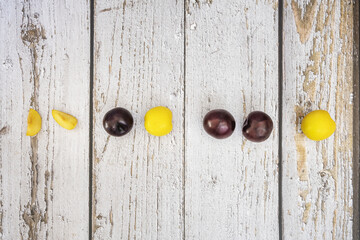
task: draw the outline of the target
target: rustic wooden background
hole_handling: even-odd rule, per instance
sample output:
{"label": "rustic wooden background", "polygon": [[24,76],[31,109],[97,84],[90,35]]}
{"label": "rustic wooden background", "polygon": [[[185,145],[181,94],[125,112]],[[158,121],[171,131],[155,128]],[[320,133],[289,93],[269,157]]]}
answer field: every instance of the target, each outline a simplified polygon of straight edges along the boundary
{"label": "rustic wooden background", "polygon": [[[0,239],[297,239],[359,239],[359,44],[359,2],[354,0],[283,0],[226,0],[123,0],[119,1],[83,0],[38,1],[34,0],[0,1]],[[336,133],[324,142],[309,141],[300,131],[301,118],[308,112],[317,109],[328,110],[337,123]],[[237,121],[236,132],[227,140],[214,140],[202,130],[202,118],[210,109],[225,108],[233,114]],[[271,137],[264,143],[253,143],[245,140],[240,129],[245,116],[253,110],[266,111],[273,119],[275,128]],[[120,138],[110,137],[102,128],[102,118],[107,111],[118,105],[131,110],[136,124],[130,134]],[[143,117],[148,109],[159,105],[167,106],[172,110],[174,127],[172,133],[161,138],[148,135],[143,126]],[[25,137],[29,107],[38,110],[43,119],[42,130],[36,137]],[[78,117],[79,123],[74,130],[68,131],[60,127],[50,115],[53,108]]]}

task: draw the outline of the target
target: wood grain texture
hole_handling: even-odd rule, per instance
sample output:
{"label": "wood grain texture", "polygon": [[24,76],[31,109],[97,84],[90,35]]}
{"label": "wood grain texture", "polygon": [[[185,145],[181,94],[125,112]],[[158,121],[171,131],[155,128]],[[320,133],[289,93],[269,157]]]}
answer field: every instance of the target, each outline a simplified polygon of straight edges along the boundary
{"label": "wood grain texture", "polygon": [[[94,58],[94,91],[90,93],[90,2],[86,0],[37,1],[33,0],[0,1],[0,240],[17,239],[124,239],[279,239],[359,239],[359,28],[359,2],[352,0],[284,0],[283,39],[283,119],[278,119],[278,0],[232,1],[205,0],[95,1]],[[338,125],[334,136],[322,142],[309,141],[301,132],[300,124],[304,115],[315,109],[327,109]],[[206,134],[202,126],[203,115],[215,108],[225,108],[235,115],[237,126],[233,136],[224,140],[216,140]],[[265,143],[248,142],[240,132],[246,115],[255,110],[266,111],[274,121],[274,132]],[[173,112],[173,132],[161,138],[148,135],[143,126],[143,118],[147,110],[158,105],[168,106]],[[111,137],[103,130],[102,119],[107,111],[118,106],[129,109],[135,118],[134,129],[122,138]],[[282,123],[283,174],[282,178],[283,236],[279,236],[278,207],[278,120]],[[78,125],[72,132],[61,128],[51,117],[52,108],[66,112],[78,117]],[[29,107],[35,109],[42,115],[42,129],[36,137],[25,137]],[[93,152],[89,153],[89,95],[93,93]],[[92,203],[89,207],[89,154],[93,155],[92,178]]]}
{"label": "wood grain texture", "polygon": [[[278,239],[279,232],[278,227],[278,128],[278,5],[277,1],[233,1],[216,1],[186,1],[186,88],[185,177],[185,202],[186,212],[185,221],[186,239]],[[235,116],[237,126],[232,136],[223,140],[218,140],[207,135],[202,126],[203,117],[210,110],[220,108],[226,109]],[[241,132],[242,124],[247,115],[254,110],[264,111],[272,117],[275,128],[269,139],[262,143],[253,143],[245,139]]]}
{"label": "wood grain texture", "polygon": [[354,39],[353,50],[353,69],[354,103],[353,110],[354,116],[353,133],[354,131],[353,148],[354,146],[353,153],[354,158],[353,161],[353,200],[354,198],[353,207],[353,239],[360,239],[360,207],[359,203],[360,183],[360,109],[360,65],[359,61],[360,45],[360,5],[359,1],[355,1],[353,11],[353,35]]}
{"label": "wood grain texture", "polygon": [[[352,239],[353,201],[352,169],[353,159],[353,98],[353,1],[330,0],[322,1],[304,1],[286,0],[284,8],[284,15],[283,46],[284,52],[283,131],[283,189],[284,239]],[[328,111],[337,124],[337,129],[334,135],[326,140],[318,142],[309,140],[301,133],[300,124],[303,117],[309,112],[318,109],[322,109]]]}
{"label": "wood grain texture", "polygon": [[[0,1],[0,64],[0,115],[0,239],[88,239],[88,217],[89,211],[88,198],[88,150],[89,132],[88,128],[89,100],[89,5],[87,1],[66,0],[53,2],[27,1]],[[67,112],[79,118],[79,125],[72,131],[65,130],[58,125],[50,115],[53,108]],[[36,109],[42,117],[42,130],[34,137],[26,136],[28,108]]]}
{"label": "wood grain texture", "polygon": [[[94,160],[93,183],[93,239],[183,239],[183,105],[184,100],[183,51],[184,40],[183,33],[183,1],[174,1],[151,0],[153,1],[95,1],[95,71],[94,94]],[[134,127],[128,135],[118,138],[109,136],[103,128],[102,122],[104,114],[113,107],[124,107],[132,113],[134,118]],[[152,136],[145,131],[143,118],[147,110],[160,105],[169,107],[173,114],[173,130],[169,135],[161,137]]]}

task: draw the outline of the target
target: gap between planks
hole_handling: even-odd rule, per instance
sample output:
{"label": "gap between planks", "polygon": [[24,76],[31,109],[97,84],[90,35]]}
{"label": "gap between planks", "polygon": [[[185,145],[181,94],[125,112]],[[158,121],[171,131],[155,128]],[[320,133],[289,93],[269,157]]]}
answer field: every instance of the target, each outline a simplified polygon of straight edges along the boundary
{"label": "gap between planks", "polygon": [[90,54],[90,77],[89,82],[90,80],[89,89],[90,94],[89,121],[89,226],[89,240],[93,240],[93,204],[95,204],[93,196],[94,179],[93,178],[93,136],[94,138],[93,130],[94,126],[93,125],[93,118],[94,110],[93,112],[94,107],[93,102],[94,78],[94,11],[95,7],[94,0],[90,0],[90,50],[89,48]]}
{"label": "gap between planks", "polygon": [[282,195],[282,174],[283,170],[282,165],[282,119],[283,103],[282,105],[283,97],[283,40],[283,0],[279,0],[278,5],[278,108],[278,119],[279,117],[278,126],[278,131],[279,135],[278,142],[278,196],[278,213],[279,235],[279,240],[283,240],[283,218]]}

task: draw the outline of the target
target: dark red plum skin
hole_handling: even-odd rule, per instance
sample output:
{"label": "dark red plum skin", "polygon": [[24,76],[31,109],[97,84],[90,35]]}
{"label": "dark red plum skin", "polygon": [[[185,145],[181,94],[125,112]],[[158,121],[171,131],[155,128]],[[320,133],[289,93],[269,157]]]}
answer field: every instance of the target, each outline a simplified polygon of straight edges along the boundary
{"label": "dark red plum skin", "polygon": [[266,113],[259,111],[254,111],[249,114],[245,120],[243,126],[242,131],[244,136],[249,140],[255,142],[262,142],[269,138],[273,129],[273,122],[271,118]]}
{"label": "dark red plum skin", "polygon": [[127,110],[119,107],[117,108],[112,109],[106,113],[103,119],[103,126],[106,132],[111,135],[114,136],[119,137],[124,135],[131,131],[131,130],[133,126],[133,118],[130,112]]}
{"label": "dark red plum skin", "polygon": [[211,111],[206,114],[203,120],[203,126],[206,132],[211,136],[217,139],[223,139],[228,137],[231,136],[234,131],[235,127],[235,120],[233,116],[227,111],[223,109],[216,109]]}

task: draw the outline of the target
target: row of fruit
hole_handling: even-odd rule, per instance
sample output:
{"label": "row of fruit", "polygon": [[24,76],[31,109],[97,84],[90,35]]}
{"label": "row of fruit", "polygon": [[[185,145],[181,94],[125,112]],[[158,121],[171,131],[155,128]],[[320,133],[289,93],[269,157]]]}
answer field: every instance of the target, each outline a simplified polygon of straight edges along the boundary
{"label": "row of fruit", "polygon": [[[309,139],[317,141],[323,140],[331,136],[334,132],[336,128],[336,124],[331,118],[328,112],[321,110],[316,110],[306,115],[302,121],[301,126],[302,131]],[[236,125],[234,117],[227,111],[223,109],[216,109],[207,113],[203,120],[203,126],[206,132],[211,136],[218,139],[223,139],[232,135]],[[242,132],[247,139],[254,142],[262,142],[270,137],[273,127],[273,121],[266,113],[259,111],[254,111],[249,114],[243,123]],[[155,136],[163,136],[169,134],[172,129],[172,112],[168,108],[161,106],[150,109],[146,114],[144,120],[145,129],[151,134]],[[122,136],[131,131],[134,121],[130,112],[123,108],[117,107],[107,112],[103,119],[103,125],[106,132],[111,135],[117,137]],[[52,110],[52,116],[59,125],[69,130],[73,129],[77,124],[77,118],[61,111]],[[28,119],[27,136],[35,136],[41,129],[41,115],[35,110],[30,108]]]}
{"label": "row of fruit", "polygon": [[[323,140],[331,136],[334,132],[336,128],[336,124],[332,119],[327,111],[321,110],[317,110],[311,112],[304,117],[301,124],[301,128],[303,132],[309,139],[317,141]],[[249,140],[255,142],[261,142],[269,138],[273,128],[273,123],[271,118],[266,113],[259,111],[254,111],[249,114],[243,123],[242,130],[243,135]],[[218,110],[213,110],[206,114],[204,118],[203,125],[206,132],[213,137],[220,139],[229,137],[233,132],[235,128],[235,119],[230,113],[222,109],[216,109]]]}

